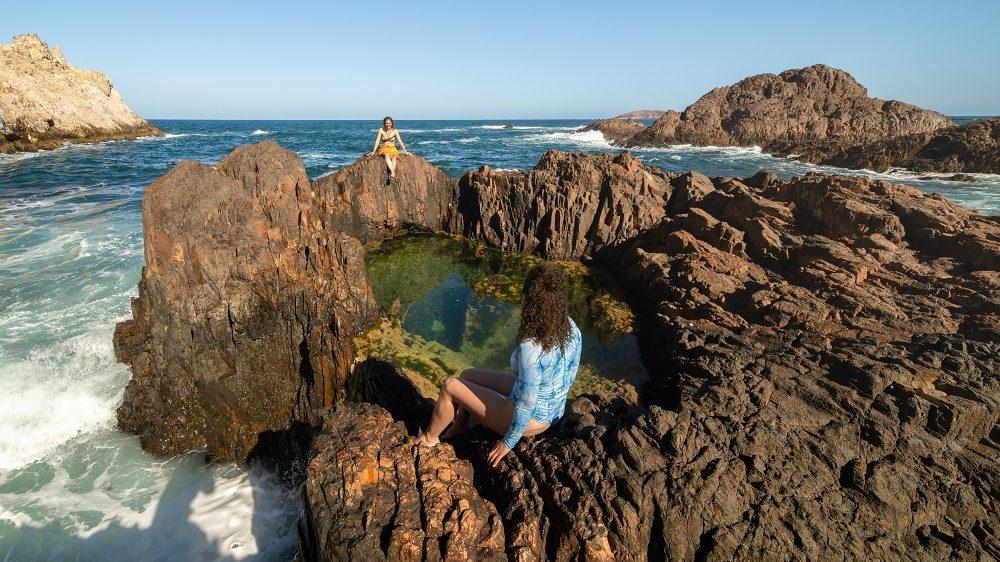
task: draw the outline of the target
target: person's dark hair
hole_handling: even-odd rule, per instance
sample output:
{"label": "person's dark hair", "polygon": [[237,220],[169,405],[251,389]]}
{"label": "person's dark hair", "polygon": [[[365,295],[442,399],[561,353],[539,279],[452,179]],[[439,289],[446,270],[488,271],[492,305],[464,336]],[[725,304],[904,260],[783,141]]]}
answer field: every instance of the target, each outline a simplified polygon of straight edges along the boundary
{"label": "person's dark hair", "polygon": [[382,122],[384,128],[386,125],[386,121],[391,121],[393,125],[393,129],[394,127],[394,121],[391,116],[387,116],[383,118]]}
{"label": "person's dark hair", "polygon": [[565,292],[566,278],[563,267],[554,263],[544,262],[532,268],[528,273],[524,283],[521,322],[517,337],[517,344],[529,339],[536,341],[547,352],[557,346],[561,347],[571,336],[571,329],[569,321]]}

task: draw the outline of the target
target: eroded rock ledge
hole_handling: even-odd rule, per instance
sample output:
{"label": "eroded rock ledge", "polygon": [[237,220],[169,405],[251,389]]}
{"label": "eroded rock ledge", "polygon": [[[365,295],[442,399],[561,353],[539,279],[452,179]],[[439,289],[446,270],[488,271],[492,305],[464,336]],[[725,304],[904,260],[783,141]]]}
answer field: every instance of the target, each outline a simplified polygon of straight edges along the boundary
{"label": "eroded rock ledge", "polygon": [[0,46],[0,153],[58,148],[67,142],[94,142],[129,139],[145,136],[162,136],[162,132],[139,116],[126,105],[107,77],[96,71],[84,71],[68,63],[58,47],[49,48],[37,35],[18,35],[9,43]]}
{"label": "eroded rock ledge", "polygon": [[[376,159],[364,158],[331,178],[309,183],[298,157],[269,142],[240,148],[213,168],[185,162],[149,187],[144,203],[147,262],[132,320],[117,327],[116,348],[135,373],[119,413],[121,427],[142,433],[144,446],[161,454],[206,446],[215,458],[245,458],[255,452],[281,450],[299,427],[320,428],[307,473],[303,555],[332,559],[356,539],[373,557],[434,558],[452,553],[491,559],[502,541],[503,554],[514,559],[697,559],[820,558],[833,551],[850,558],[921,559],[998,557],[1000,446],[1000,222],[910,188],[870,179],[811,175],[786,182],[764,173],[743,180],[668,173],[645,167],[632,157],[549,152],[531,171],[499,172],[483,169],[450,181],[419,157],[404,156],[395,189],[382,189],[386,174]],[[542,436],[525,440],[499,471],[481,465],[490,436],[475,432],[453,455],[451,446],[414,456],[402,433],[426,418],[428,402],[392,365],[371,361],[353,370],[353,335],[378,317],[363,275],[360,242],[413,226],[448,229],[507,249],[594,260],[618,271],[641,313],[641,345],[653,382],[636,405],[594,394],[573,401],[563,422]],[[396,425],[379,409],[344,404],[320,413],[340,398],[379,404],[404,426]],[[417,517],[414,501],[434,514]]]}

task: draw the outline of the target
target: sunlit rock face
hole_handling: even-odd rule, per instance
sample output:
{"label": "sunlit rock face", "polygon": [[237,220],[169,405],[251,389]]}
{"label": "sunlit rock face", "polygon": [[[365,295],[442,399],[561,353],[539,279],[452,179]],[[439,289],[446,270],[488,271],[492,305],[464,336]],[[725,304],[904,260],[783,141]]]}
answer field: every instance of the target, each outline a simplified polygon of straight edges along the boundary
{"label": "sunlit rock face", "polygon": [[0,46],[0,153],[57,148],[67,142],[91,142],[163,135],[160,131],[140,117],[126,105],[107,77],[97,71],[84,71],[69,64],[58,47],[49,48],[37,35],[18,35],[8,44]]}
{"label": "sunlit rock face", "polygon": [[[987,558],[997,553],[1000,392],[1000,222],[914,189],[864,178],[811,175],[784,182],[765,172],[744,180],[659,172],[624,155],[547,154],[532,172],[470,172],[454,186],[454,201],[444,201],[445,181],[413,185],[414,202],[403,201],[410,181],[437,176],[423,161],[402,160],[398,195],[365,177],[385,173],[377,164],[337,191],[308,182],[297,157],[270,143],[240,148],[213,168],[184,162],[148,188],[144,206],[147,263],[132,319],[115,332],[118,354],[134,371],[118,420],[123,428],[141,434],[145,448],[162,453],[205,447],[217,458],[238,458],[289,443],[300,424],[327,437],[312,442],[307,486],[303,553],[323,558],[359,536],[375,555],[430,558],[450,552],[489,559],[500,546],[507,557],[568,559],[815,558],[834,551],[850,558]],[[559,258],[584,257],[614,272],[637,312],[639,342],[650,378],[637,401],[597,391],[570,402],[564,419],[544,434],[524,440],[498,470],[483,466],[483,456],[496,437],[479,430],[441,450],[413,453],[404,436],[426,421],[433,389],[394,364],[372,361],[355,368],[356,340],[381,317],[367,282],[361,243],[412,225],[432,230],[439,225],[500,248]],[[388,514],[404,499],[434,517],[402,520],[399,534]],[[402,427],[380,410],[321,410],[340,399],[380,404]],[[358,511],[375,497],[391,498],[388,510]],[[445,495],[407,493],[414,480]],[[342,217],[350,196],[368,201]],[[490,283],[480,289],[504,295],[504,283]]]}

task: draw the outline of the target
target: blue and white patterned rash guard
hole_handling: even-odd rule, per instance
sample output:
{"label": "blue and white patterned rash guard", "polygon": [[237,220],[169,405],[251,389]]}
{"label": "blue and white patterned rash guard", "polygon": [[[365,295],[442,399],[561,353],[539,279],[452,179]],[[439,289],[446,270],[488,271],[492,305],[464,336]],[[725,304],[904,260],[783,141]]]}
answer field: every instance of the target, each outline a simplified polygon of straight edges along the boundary
{"label": "blue and white patterned rash guard", "polygon": [[570,318],[571,335],[561,348],[557,346],[546,353],[536,341],[526,340],[520,343],[511,354],[510,365],[516,380],[509,397],[516,407],[511,423],[503,441],[509,449],[513,449],[521,437],[530,420],[551,424],[562,416],[569,391],[577,375],[582,345],[582,336],[575,322]]}

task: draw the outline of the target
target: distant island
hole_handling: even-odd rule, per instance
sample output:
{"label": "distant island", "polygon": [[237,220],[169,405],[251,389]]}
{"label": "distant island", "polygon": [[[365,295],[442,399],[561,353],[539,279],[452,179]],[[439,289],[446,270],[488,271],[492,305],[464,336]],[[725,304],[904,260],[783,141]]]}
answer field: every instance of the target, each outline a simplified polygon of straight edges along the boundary
{"label": "distant island", "polygon": [[105,75],[95,70],[85,71],[67,63],[59,46],[51,48],[35,34],[15,36],[11,43],[0,45],[0,153],[59,148],[67,142],[95,142],[130,139],[146,136],[162,136],[162,132],[128,107]]}
{"label": "distant island", "polygon": [[642,120],[653,120],[658,119],[666,112],[663,110],[644,109],[642,110],[638,110],[627,112],[613,118],[615,119]]}

